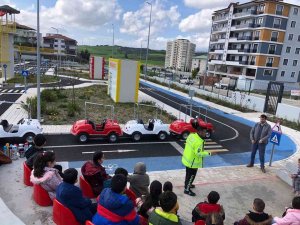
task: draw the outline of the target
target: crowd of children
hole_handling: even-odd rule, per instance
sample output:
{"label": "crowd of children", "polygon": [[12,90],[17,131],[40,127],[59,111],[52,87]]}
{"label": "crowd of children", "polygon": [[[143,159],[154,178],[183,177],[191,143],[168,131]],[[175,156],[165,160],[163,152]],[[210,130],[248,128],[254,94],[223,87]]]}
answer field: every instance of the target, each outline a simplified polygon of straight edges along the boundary
{"label": "crowd of children", "polygon": [[[127,170],[123,168],[117,168],[113,177],[109,176],[102,165],[104,161],[104,154],[100,151],[95,152],[93,156],[93,160],[87,162],[82,166],[81,171],[84,178],[90,185],[97,199],[95,203],[84,197],[80,188],[74,185],[78,182],[78,172],[75,168],[70,168],[62,172],[61,166],[56,165],[54,152],[47,151],[43,151],[43,147],[47,141],[41,136],[37,135],[35,139],[35,146],[31,151],[27,153],[27,165],[30,166],[32,161],[32,168],[31,181],[35,184],[39,184],[48,192],[51,199],[55,198],[66,207],[70,209],[79,223],[83,224],[88,220],[92,221],[95,225],[179,225],[183,224],[177,213],[179,208],[176,194],[173,191],[173,187],[172,183],[168,181],[163,184],[157,180],[151,182],[145,164],[140,162],[135,165],[133,174],[129,175]],[[235,222],[234,225],[252,225],[256,224],[263,225],[300,225],[300,196],[296,196],[292,202],[292,207],[287,209],[282,218],[272,216],[264,212],[265,204],[263,200],[258,198],[254,199],[253,208],[245,217]],[[207,200],[197,204],[191,213],[192,221],[197,225],[224,225],[225,213],[222,205],[218,204],[220,197],[219,193],[215,191],[211,191],[208,195]],[[298,173],[290,175],[294,181],[294,189],[299,195],[300,177],[300,158]],[[126,187],[129,181],[129,188]]]}

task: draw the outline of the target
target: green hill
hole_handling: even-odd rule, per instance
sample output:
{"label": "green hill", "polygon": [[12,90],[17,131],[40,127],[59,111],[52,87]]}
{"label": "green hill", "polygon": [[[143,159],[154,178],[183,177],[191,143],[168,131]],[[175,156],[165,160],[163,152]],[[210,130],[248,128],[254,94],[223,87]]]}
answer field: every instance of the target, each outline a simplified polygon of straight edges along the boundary
{"label": "green hill", "polygon": [[[125,59],[140,60],[140,56],[141,50],[140,48],[135,48],[118,46],[114,46],[114,58]],[[80,45],[82,46],[78,46],[79,51],[87,49],[91,54],[91,55],[102,56],[106,58],[107,59],[112,56],[112,47],[107,45],[100,45],[94,46]],[[164,66],[165,58],[165,50],[153,50],[149,49],[148,64],[148,65],[159,66]],[[141,62],[145,65],[146,49],[147,48],[143,48],[141,58],[142,58]]]}

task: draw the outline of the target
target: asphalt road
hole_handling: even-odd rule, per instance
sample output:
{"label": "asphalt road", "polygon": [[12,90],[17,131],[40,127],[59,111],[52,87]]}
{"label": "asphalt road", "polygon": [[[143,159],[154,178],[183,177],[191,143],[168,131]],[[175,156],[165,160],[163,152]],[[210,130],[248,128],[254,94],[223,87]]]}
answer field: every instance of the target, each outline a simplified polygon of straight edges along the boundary
{"label": "asphalt road", "polygon": [[[232,120],[215,113],[213,109],[209,109],[207,116],[207,122],[211,122],[214,125],[215,131],[212,138],[215,142],[222,144],[225,148],[230,151],[227,153],[244,152],[249,151],[251,145],[249,139],[250,127],[243,124],[237,121]],[[157,99],[162,102],[170,106],[179,110],[181,104],[190,104],[190,100],[185,100],[179,99],[172,95],[144,85],[140,83],[140,90],[146,94]],[[198,115],[198,110],[194,102],[193,105],[195,108],[192,113],[193,118]],[[184,107],[180,111],[185,112]]]}
{"label": "asphalt road", "polygon": [[[14,102],[22,95],[20,94],[13,94],[4,93],[0,94],[0,101],[7,101]],[[0,115],[1,115],[13,104],[6,103],[2,103],[4,104],[0,104]]]}

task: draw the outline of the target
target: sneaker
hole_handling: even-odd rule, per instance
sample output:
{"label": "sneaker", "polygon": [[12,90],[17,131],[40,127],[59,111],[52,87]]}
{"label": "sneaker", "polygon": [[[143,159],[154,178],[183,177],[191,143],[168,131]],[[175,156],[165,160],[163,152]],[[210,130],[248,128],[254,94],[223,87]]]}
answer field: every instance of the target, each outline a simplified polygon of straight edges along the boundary
{"label": "sneaker", "polygon": [[263,173],[267,173],[266,172],[265,168],[261,168],[261,170]]}
{"label": "sneaker", "polygon": [[255,165],[251,164],[249,164],[245,167],[253,167]]}
{"label": "sneaker", "polygon": [[196,195],[193,191],[189,190],[184,190],[184,194],[186,194],[192,196],[196,196]]}
{"label": "sneaker", "polygon": [[195,188],[195,185],[193,183],[191,186],[190,184],[190,188]]}

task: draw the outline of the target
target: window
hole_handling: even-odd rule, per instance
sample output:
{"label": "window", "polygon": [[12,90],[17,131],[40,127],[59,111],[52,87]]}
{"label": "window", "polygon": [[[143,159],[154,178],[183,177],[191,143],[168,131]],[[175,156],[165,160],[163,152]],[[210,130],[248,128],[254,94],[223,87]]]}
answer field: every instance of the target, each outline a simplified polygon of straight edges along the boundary
{"label": "window", "polygon": [[288,65],[288,59],[284,59],[283,64],[284,65]]}
{"label": "window", "polygon": [[293,40],[293,34],[289,34],[288,39],[289,40]]}
{"label": "window", "polygon": [[298,41],[300,41],[300,35],[298,35]]}
{"label": "window", "polygon": [[285,73],[285,71],[281,71],[281,77],[284,77]]}
{"label": "window", "polygon": [[264,75],[267,76],[272,76],[272,70],[266,69],[264,71]]}
{"label": "window", "polygon": [[259,40],[260,35],[260,31],[255,31],[254,34],[254,40]]}
{"label": "window", "polygon": [[276,28],[280,28],[281,24],[281,19],[279,18],[275,18],[274,21],[273,27]]}
{"label": "window", "polygon": [[268,54],[275,54],[276,46],[277,45],[269,45],[269,49]]}
{"label": "window", "polygon": [[296,21],[291,21],[291,27],[294,28],[295,28],[296,25]]}
{"label": "window", "polygon": [[298,8],[294,8],[293,14],[296,15],[298,15]]}
{"label": "window", "polygon": [[282,15],[284,6],[282,5],[276,5],[276,14],[278,15]]}
{"label": "window", "polygon": [[54,47],[58,47],[58,45],[54,45]]}
{"label": "window", "polygon": [[295,72],[292,72],[291,75],[291,77],[294,77],[295,76]]}
{"label": "window", "polygon": [[259,17],[259,19],[258,17],[256,23],[261,25],[263,22],[263,17]]}
{"label": "window", "polygon": [[291,47],[286,47],[286,53],[290,53]]}
{"label": "window", "polygon": [[296,54],[300,54],[300,48],[296,48],[295,53]]}
{"label": "window", "polygon": [[275,58],[268,57],[267,60],[266,66],[268,67],[272,67],[274,59]]}
{"label": "window", "polygon": [[277,41],[278,33],[279,32],[272,32],[271,35],[271,41]]}
{"label": "window", "polygon": [[293,66],[297,66],[297,60],[293,60]]}

